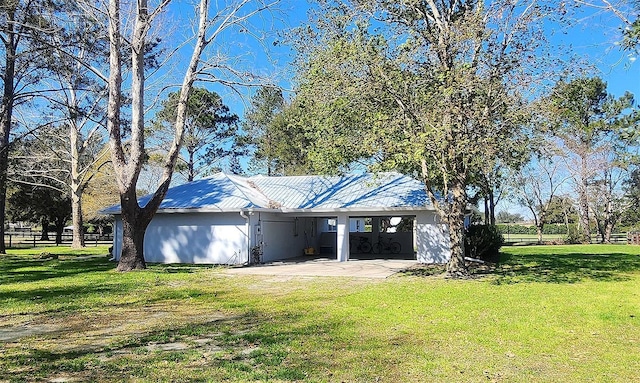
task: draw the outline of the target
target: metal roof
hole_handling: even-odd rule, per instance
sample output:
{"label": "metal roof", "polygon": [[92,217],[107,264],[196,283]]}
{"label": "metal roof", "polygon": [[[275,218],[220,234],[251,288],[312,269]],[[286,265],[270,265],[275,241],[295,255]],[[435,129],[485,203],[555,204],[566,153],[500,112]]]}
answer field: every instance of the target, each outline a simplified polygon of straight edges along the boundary
{"label": "metal roof", "polygon": [[[169,212],[202,210],[203,211],[234,211],[254,209],[272,209],[285,211],[296,210],[367,210],[389,208],[425,209],[430,204],[422,183],[410,177],[397,173],[386,173],[337,176],[301,176],[275,177],[255,176],[250,178],[219,173],[214,176],[170,188],[159,210]],[[114,206],[102,211],[106,214],[119,214],[120,206]],[[151,196],[145,196],[138,201],[143,207]]]}
{"label": "metal roof", "polygon": [[368,173],[359,175],[329,176],[253,177],[249,179],[269,198],[278,202],[284,207],[292,209],[340,209],[371,208],[426,207],[428,200],[423,184],[413,178],[396,173],[386,173],[372,174]]}
{"label": "metal roof", "polygon": [[[217,211],[229,211],[264,207],[269,205],[269,200],[263,195],[246,183],[246,179],[242,177],[220,173],[216,175],[170,188],[160,206],[160,210],[188,210],[197,209]],[[116,205],[103,210],[103,214],[120,214],[120,205]],[[150,200],[151,194],[139,198],[139,203],[142,207]]]}

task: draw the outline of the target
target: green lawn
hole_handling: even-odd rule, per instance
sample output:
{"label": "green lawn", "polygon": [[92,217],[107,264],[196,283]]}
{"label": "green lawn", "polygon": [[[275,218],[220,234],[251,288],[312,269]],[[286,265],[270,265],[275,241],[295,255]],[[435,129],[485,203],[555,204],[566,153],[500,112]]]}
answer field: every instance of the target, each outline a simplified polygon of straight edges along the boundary
{"label": "green lawn", "polygon": [[[448,280],[430,270],[412,270],[384,280],[339,278],[279,278],[271,276],[231,276],[218,267],[185,265],[153,265],[143,272],[117,273],[106,257],[106,247],[89,248],[80,254],[60,247],[26,251],[0,257],[0,381],[132,381],[293,382],[625,382],[640,381],[640,247],[618,245],[504,247],[504,262],[493,270],[483,270],[472,280]],[[44,251],[60,256],[56,259],[39,256]]]}

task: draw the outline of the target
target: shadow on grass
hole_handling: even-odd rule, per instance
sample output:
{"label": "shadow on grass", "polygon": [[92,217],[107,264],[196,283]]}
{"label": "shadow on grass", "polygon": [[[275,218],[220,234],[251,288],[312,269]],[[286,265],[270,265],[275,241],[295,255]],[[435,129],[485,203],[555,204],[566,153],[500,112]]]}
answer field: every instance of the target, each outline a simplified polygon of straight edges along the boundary
{"label": "shadow on grass", "polygon": [[[640,272],[640,256],[626,253],[589,254],[574,252],[554,254],[549,254],[548,252],[520,254],[514,254],[506,252],[501,254],[500,264],[485,264],[469,263],[468,266],[472,279],[485,277],[494,278],[493,283],[498,284],[506,284],[535,282],[558,283],[575,283],[588,280],[597,281],[623,281],[632,279],[629,274]],[[418,265],[400,272],[396,275],[428,278],[445,276],[445,265],[439,265],[427,264],[425,265]]]}
{"label": "shadow on grass", "polygon": [[625,281],[631,278],[628,274],[640,271],[640,256],[621,253],[599,254],[568,253],[564,254],[538,254],[516,255],[503,252],[501,262],[494,271],[496,277],[495,284],[504,284],[534,282],[563,283],[574,283],[587,280],[598,281]]}
{"label": "shadow on grass", "polygon": [[[208,294],[193,286],[177,286],[157,289],[158,285],[166,286],[170,274],[182,273],[189,274],[212,267],[208,265],[167,265],[151,264],[146,271],[127,273],[114,273],[115,265],[104,257],[49,259],[20,256],[3,256],[0,260],[0,285],[15,284],[14,288],[0,289],[0,308],[5,301],[8,306],[15,306],[26,312],[43,314],[68,312],[101,305],[106,301],[110,302],[120,296],[134,296],[137,303],[151,304],[173,299],[186,299]],[[134,303],[128,298],[127,305]],[[224,294],[220,289],[216,294]]]}
{"label": "shadow on grass", "polygon": [[41,259],[36,257],[32,257],[5,255],[0,255],[0,284],[35,282],[55,278],[67,277],[90,272],[101,272],[114,269],[115,265],[107,260],[106,257],[95,257],[76,259]]}
{"label": "shadow on grass", "polygon": [[[326,370],[331,367],[323,360],[308,360],[292,351],[292,343],[316,336],[331,336],[332,327],[329,323],[300,325],[296,316],[272,317],[251,311],[242,315],[201,322],[196,321],[179,326],[143,333],[132,333],[125,338],[106,346],[72,348],[57,350],[48,339],[8,349],[0,363],[0,381],[24,381],[36,378],[49,379],[58,375],[79,375],[84,379],[102,381],[119,381],[133,378],[154,381],[170,381],[173,372],[180,376],[185,373],[191,374],[189,381],[216,381],[234,379],[245,381],[266,381],[272,379],[283,379],[289,381],[301,381],[306,379],[311,369]],[[292,358],[297,359],[296,363],[287,362]],[[171,366],[167,368],[167,360],[171,360]]]}

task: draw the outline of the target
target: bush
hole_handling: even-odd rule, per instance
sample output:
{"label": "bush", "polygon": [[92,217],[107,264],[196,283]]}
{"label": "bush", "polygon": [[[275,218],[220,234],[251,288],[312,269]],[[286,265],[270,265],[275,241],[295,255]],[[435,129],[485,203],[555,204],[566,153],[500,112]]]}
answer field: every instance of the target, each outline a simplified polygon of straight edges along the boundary
{"label": "bush", "polygon": [[465,255],[468,257],[480,259],[484,261],[496,263],[499,259],[499,250],[504,244],[504,238],[496,226],[488,225],[472,225],[467,230],[465,238]]}

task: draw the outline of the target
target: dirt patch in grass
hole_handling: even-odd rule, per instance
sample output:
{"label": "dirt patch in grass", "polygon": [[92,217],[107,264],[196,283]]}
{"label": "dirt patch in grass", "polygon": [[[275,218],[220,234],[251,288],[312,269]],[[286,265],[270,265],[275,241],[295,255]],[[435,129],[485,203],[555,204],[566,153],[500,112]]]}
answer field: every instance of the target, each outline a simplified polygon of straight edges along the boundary
{"label": "dirt patch in grass", "polygon": [[[0,374],[0,382],[9,381],[18,377],[33,377],[33,381],[45,380],[52,381],[106,381],[123,377],[116,367],[120,365],[130,365],[133,360],[146,359],[181,358],[185,355],[198,355],[205,359],[215,357],[226,350],[228,337],[237,335],[233,331],[236,316],[189,306],[179,307],[158,304],[133,309],[129,307],[112,307],[104,311],[83,312],[72,315],[38,315],[30,317],[25,321],[0,328],[0,357],[10,357],[21,366]],[[110,373],[99,371],[105,367],[117,370]],[[236,352],[240,353],[247,348],[243,345]],[[216,331],[221,328],[225,331]]]}
{"label": "dirt patch in grass", "polygon": [[[142,339],[161,329],[178,328],[186,323],[194,326],[219,321],[228,321],[235,318],[217,312],[195,311],[169,307],[165,305],[153,305],[134,309],[127,307],[116,307],[103,312],[96,311],[76,314],[69,316],[43,315],[31,317],[28,321],[7,326],[0,328],[0,341],[7,342],[5,346],[10,347],[12,343],[17,344],[30,343],[30,338],[39,337],[39,346],[45,347],[51,352],[93,352],[105,349],[109,349],[130,343],[132,338]],[[167,336],[167,343],[175,342]],[[135,343],[135,347],[141,346]]]}

